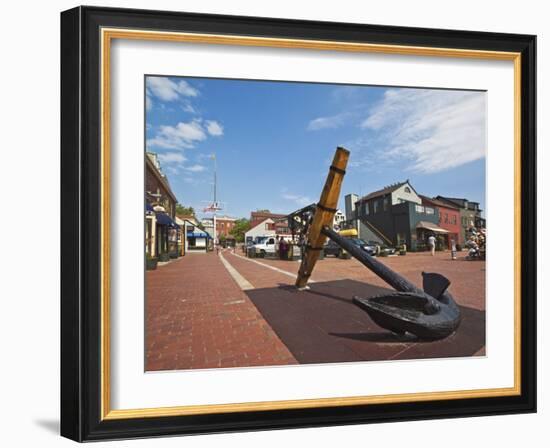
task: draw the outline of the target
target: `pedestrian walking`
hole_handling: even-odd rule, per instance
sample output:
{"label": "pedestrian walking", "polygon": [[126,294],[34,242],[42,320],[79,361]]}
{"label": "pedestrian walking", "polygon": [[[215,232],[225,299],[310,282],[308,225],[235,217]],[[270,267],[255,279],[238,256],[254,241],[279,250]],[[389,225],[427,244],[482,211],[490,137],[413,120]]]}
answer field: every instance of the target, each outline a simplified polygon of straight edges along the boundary
{"label": "pedestrian walking", "polygon": [[434,235],[433,234],[429,236],[428,241],[428,245],[430,249],[431,255],[433,256],[435,255],[436,239]]}

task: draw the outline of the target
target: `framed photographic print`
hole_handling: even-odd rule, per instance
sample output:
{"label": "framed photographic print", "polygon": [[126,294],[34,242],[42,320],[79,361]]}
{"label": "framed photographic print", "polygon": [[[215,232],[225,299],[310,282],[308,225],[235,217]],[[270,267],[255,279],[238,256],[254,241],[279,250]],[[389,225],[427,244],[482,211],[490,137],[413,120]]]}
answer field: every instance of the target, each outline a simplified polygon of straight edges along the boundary
{"label": "framed photographic print", "polygon": [[61,13],[62,325],[61,434],[76,441],[536,412],[536,351],[535,36],[88,7],[80,7]]}

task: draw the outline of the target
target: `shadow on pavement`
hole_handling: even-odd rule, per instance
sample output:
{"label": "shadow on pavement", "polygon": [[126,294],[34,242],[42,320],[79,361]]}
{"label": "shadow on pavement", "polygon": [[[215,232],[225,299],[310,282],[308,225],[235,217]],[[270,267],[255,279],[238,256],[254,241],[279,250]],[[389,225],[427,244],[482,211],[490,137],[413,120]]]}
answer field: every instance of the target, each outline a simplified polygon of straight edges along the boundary
{"label": "shadow on pavement", "polygon": [[[352,303],[352,297],[356,295],[366,297],[383,293],[386,289],[370,284],[352,280],[339,280],[335,281],[312,283],[308,291],[299,291],[287,285],[271,288],[248,290],[247,294],[265,319],[288,348],[299,363],[320,363],[399,359],[416,359],[458,357],[469,357],[479,352],[485,345],[485,310],[466,307],[461,307],[462,321],[457,332],[445,339],[438,341],[419,341],[413,336],[403,336],[395,335],[377,326],[366,313]],[[461,298],[456,298],[459,304]]]}

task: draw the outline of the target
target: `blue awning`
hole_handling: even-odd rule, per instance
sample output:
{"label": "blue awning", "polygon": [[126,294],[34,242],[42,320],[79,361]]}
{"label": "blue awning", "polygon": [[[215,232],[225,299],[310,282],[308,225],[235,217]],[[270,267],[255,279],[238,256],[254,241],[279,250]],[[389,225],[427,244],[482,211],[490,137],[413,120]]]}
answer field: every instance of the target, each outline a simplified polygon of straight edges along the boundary
{"label": "blue awning", "polygon": [[157,221],[157,224],[162,225],[170,226],[171,227],[177,228],[179,227],[173,220],[170,216],[164,213],[157,213],[156,217]]}
{"label": "blue awning", "polygon": [[211,237],[208,233],[204,232],[187,232],[187,237],[190,238],[211,238]]}

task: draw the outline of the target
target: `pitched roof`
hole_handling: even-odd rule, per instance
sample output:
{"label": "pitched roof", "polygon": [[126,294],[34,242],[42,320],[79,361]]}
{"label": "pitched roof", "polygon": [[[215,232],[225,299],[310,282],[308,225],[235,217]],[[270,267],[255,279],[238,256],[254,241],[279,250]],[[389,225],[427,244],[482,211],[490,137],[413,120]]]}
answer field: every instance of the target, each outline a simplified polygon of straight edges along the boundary
{"label": "pitched roof", "polygon": [[407,181],[400,182],[384,187],[383,189],[372,192],[367,195],[362,197],[360,200],[366,200],[385,195],[393,192],[402,186],[409,183],[408,179]]}
{"label": "pitched roof", "polygon": [[251,212],[251,220],[253,220],[263,218],[282,218],[287,216],[284,214],[279,214],[268,212],[260,212],[255,211]]}
{"label": "pitched roof", "polygon": [[453,203],[452,205],[451,203],[435,198],[431,198],[423,195],[419,195],[422,200],[430,203],[434,205],[439,207],[443,207],[458,210],[461,208],[459,206]]}
{"label": "pitched roof", "polygon": [[249,228],[247,231],[248,232],[254,229],[263,224],[270,223],[268,224],[272,224],[274,223],[273,219],[269,218],[266,218],[261,221],[258,222]]}

